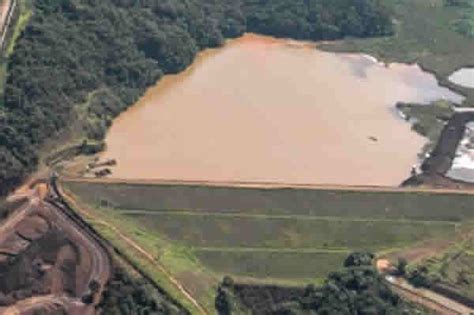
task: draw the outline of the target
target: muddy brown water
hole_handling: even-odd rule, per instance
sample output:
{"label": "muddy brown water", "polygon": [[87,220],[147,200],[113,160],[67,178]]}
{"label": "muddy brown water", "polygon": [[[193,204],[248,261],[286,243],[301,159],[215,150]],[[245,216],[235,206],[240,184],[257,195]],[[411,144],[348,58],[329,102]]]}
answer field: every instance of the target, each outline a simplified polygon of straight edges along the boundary
{"label": "muddy brown water", "polygon": [[417,156],[426,141],[411,130],[411,126],[397,115],[394,106],[398,101],[426,103],[443,97],[459,102],[461,97],[440,86],[432,75],[424,72],[417,66],[399,64],[383,65],[367,56],[356,54],[337,54],[319,51],[312,44],[247,34],[241,38],[230,41],[222,48],[204,51],[187,71],[177,75],[166,76],[137,103],[115,120],[106,139],[108,147],[102,158],[116,158],[119,164],[114,168],[112,177],[126,179],[150,179],[216,181],[259,181],[297,183],[398,186],[408,176],[412,165],[418,163]]}

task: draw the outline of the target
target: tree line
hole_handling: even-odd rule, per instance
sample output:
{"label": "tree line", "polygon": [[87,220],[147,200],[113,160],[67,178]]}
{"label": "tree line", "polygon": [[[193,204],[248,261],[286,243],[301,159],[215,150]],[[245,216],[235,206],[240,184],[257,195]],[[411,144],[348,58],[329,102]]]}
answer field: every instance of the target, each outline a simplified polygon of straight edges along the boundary
{"label": "tree line", "polygon": [[[290,296],[286,299],[279,298],[282,302],[271,305],[266,305],[265,301],[271,300],[269,292],[262,294],[262,300],[255,296],[248,302],[242,301],[241,297],[235,288],[237,287],[231,278],[226,277],[218,288],[215,305],[219,315],[243,314],[249,313],[270,314],[333,314],[356,315],[388,314],[399,315],[421,313],[416,307],[407,303],[391,290],[389,286],[378,272],[373,265],[374,254],[365,252],[357,252],[352,254],[345,260],[343,268],[330,274],[322,286],[308,285],[299,296],[295,297]],[[265,305],[265,309],[261,309],[261,305]]]}
{"label": "tree line", "polygon": [[38,153],[46,139],[55,139],[60,132],[71,130],[87,139],[102,139],[113,118],[137,100],[147,88],[166,74],[180,72],[192,62],[199,50],[222,45],[225,39],[239,36],[247,31],[278,36],[313,40],[342,38],[346,36],[364,37],[390,35],[393,31],[390,10],[379,0],[117,0],[35,0],[33,15],[18,41],[8,62],[4,96],[0,106],[0,195],[6,194],[37,166],[39,158]]}
{"label": "tree line", "polygon": [[169,315],[187,315],[188,312],[175,305],[163,296],[144,279],[140,278],[135,278],[129,275],[126,271],[119,267],[115,267],[111,278],[107,283],[101,297],[100,302],[97,308],[101,315],[127,315],[131,314],[150,315],[156,314]]}

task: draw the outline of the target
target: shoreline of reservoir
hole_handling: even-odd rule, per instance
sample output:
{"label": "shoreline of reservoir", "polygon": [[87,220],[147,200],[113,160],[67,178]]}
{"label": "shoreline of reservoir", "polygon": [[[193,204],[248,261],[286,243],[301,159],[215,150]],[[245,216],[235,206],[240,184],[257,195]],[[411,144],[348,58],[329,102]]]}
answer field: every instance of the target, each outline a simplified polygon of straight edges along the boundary
{"label": "shoreline of reservoir", "polygon": [[319,51],[313,43],[294,44],[294,40],[279,39],[251,34],[247,34],[240,38],[229,41],[223,48],[205,50],[188,69],[177,75],[165,76],[156,86],[149,89],[143,98],[115,120],[106,138],[109,147],[101,157],[117,159],[118,163],[111,177],[124,178],[180,178],[184,180],[249,181],[283,181],[300,183],[396,186],[408,177],[412,165],[420,162],[417,156],[426,140],[410,130],[410,125],[392,113],[396,103],[402,101],[428,103],[443,97],[460,103],[463,98],[440,86],[433,75],[424,73],[418,65],[382,64],[361,54],[338,54]]}

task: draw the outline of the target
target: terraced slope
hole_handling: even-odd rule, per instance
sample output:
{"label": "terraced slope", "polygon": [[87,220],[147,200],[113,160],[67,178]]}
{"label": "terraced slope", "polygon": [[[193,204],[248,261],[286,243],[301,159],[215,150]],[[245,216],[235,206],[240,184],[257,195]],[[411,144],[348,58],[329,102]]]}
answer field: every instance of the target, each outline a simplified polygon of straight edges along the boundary
{"label": "terraced slope", "polygon": [[351,251],[365,249],[377,252],[385,252],[407,247],[425,240],[454,238],[464,221],[468,221],[474,217],[474,212],[471,207],[474,196],[456,193],[432,194],[427,192],[387,191],[373,191],[330,189],[269,189],[180,185],[117,184],[94,182],[72,182],[66,182],[64,186],[89,207],[94,215],[110,223],[146,249],[153,255],[193,293],[206,305],[212,305],[212,288],[222,276],[228,274],[251,281],[265,282],[274,281],[291,284],[314,282],[341,266],[344,259]]}
{"label": "terraced slope", "polygon": [[350,187],[328,188],[317,187],[311,188],[275,188],[229,187],[201,184],[176,184],[156,183],[144,184],[136,182],[124,183],[112,180],[79,180],[65,182],[77,195],[87,197],[88,201],[116,209],[162,211],[186,211],[198,213],[237,213],[271,215],[302,215],[322,217],[333,217],[387,219],[394,219],[448,221],[458,221],[474,218],[472,206],[474,195],[451,191],[439,191],[380,188],[354,188]]}

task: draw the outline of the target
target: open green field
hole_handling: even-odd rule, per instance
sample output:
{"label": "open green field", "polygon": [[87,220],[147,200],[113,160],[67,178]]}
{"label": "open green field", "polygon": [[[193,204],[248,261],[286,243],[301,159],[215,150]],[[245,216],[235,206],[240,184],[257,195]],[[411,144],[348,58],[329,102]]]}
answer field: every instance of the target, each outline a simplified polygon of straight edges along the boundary
{"label": "open green field", "polygon": [[406,192],[402,191],[390,192],[383,191],[372,193],[357,190],[307,189],[293,189],[289,188],[277,189],[236,188],[187,185],[109,184],[71,182],[66,184],[80,196],[87,196],[88,200],[102,206],[125,210],[172,211],[183,211],[199,213],[233,213],[258,214],[280,216],[288,215],[293,216],[297,215],[304,216],[384,219],[398,219],[432,221],[460,221],[466,219],[474,219],[474,211],[472,207],[474,200],[474,195],[469,195],[454,193],[438,194],[434,195],[426,192]]}
{"label": "open green field", "polygon": [[336,218],[322,218],[314,216],[295,217],[266,215],[250,216],[243,214],[224,215],[201,213],[158,213],[127,211],[120,213],[131,220],[135,220],[143,227],[151,231],[158,231],[171,240],[195,247],[217,247],[290,248],[324,248],[365,249],[376,250],[394,247],[402,247],[421,240],[437,237],[443,238],[455,234],[456,224],[449,222],[432,221],[376,220],[366,219],[355,220]]}
{"label": "open green field", "polygon": [[[454,239],[464,223],[474,217],[474,212],[471,207],[474,196],[454,193],[434,194],[425,192],[391,191],[378,191],[315,189],[267,189],[205,186],[120,184],[81,182],[65,182],[64,187],[90,208],[93,216],[111,224],[150,253],[206,306],[211,307],[215,285],[225,275],[255,281],[300,284],[320,281],[330,272],[339,268],[349,253],[356,250],[368,250],[385,253],[402,249],[426,240],[439,239]],[[128,248],[107,228],[107,236],[123,248]],[[158,278],[162,277],[152,267],[147,269]],[[97,229],[102,230],[104,226],[99,224]]]}
{"label": "open green field", "polygon": [[369,54],[388,62],[418,63],[421,67],[435,74],[442,84],[461,93],[467,97],[465,105],[474,107],[474,90],[460,87],[450,83],[447,79],[450,74],[461,67],[474,66],[474,40],[455,31],[453,24],[462,16],[466,9],[461,7],[448,7],[444,5],[444,0],[383,0],[394,5],[397,28],[396,35],[392,37],[369,39],[352,39],[323,45],[322,48],[333,51],[344,52],[361,52]]}

